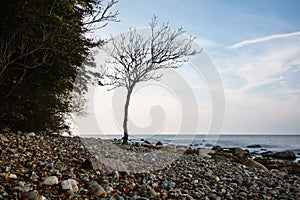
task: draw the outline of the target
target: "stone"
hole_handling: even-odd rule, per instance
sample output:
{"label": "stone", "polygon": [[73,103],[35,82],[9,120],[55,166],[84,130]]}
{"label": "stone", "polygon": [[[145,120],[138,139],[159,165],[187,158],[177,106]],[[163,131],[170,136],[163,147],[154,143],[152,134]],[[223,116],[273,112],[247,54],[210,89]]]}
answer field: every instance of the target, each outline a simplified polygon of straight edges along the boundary
{"label": "stone", "polygon": [[33,137],[37,135],[33,132],[29,132],[31,133],[26,134],[26,137]]}
{"label": "stone", "polygon": [[258,162],[252,159],[247,159],[243,164],[248,167],[261,169],[266,170],[268,169],[265,167],[265,166]]}
{"label": "stone", "polygon": [[77,181],[73,179],[67,179],[69,180],[62,181],[61,184],[63,190],[69,190],[73,192],[77,192],[79,189],[77,185]]}
{"label": "stone", "polygon": [[35,191],[21,192],[20,195],[20,199],[36,200],[46,200],[46,198],[44,196],[40,195],[39,195],[38,191],[34,190]]}
{"label": "stone", "polygon": [[176,146],[174,145],[168,145],[164,147],[163,146],[163,150],[167,151],[168,152],[176,153]]}
{"label": "stone", "polygon": [[233,155],[237,156],[238,157],[248,157],[249,155],[249,151],[248,150],[244,150],[240,148],[233,148],[231,149],[230,149]]}
{"label": "stone", "polygon": [[295,160],[296,158],[296,156],[294,152],[292,151],[286,150],[288,151],[277,152],[273,154],[273,158],[284,159],[291,160]]}
{"label": "stone", "polygon": [[247,193],[243,192],[240,192],[239,195],[243,197],[247,197]]}
{"label": "stone", "polygon": [[261,155],[263,157],[273,157],[273,152],[271,151],[265,151],[267,152],[262,152]]}
{"label": "stone", "polygon": [[257,144],[252,144],[254,145],[248,145],[247,148],[261,148],[261,145]]}
{"label": "stone", "polygon": [[107,195],[106,191],[103,189],[101,185],[100,185],[95,181],[91,181],[87,183],[86,184],[90,190],[90,193],[95,196],[99,197],[101,196],[103,197]]}
{"label": "stone", "polygon": [[217,152],[222,152],[223,150],[221,146],[215,146],[211,149]]}
{"label": "stone", "polygon": [[7,139],[8,138],[3,135],[0,135],[0,140],[4,142],[9,142],[9,140]]}
{"label": "stone", "polygon": [[143,142],[145,143],[140,144],[144,147],[150,148],[150,149],[154,147],[150,142],[146,141]]}
{"label": "stone", "polygon": [[209,144],[211,143],[207,143],[206,142],[205,147],[213,147],[215,145]]}
{"label": "stone", "polygon": [[167,192],[163,192],[162,194],[162,198],[165,199],[169,198],[168,197],[168,193]]}
{"label": "stone", "polygon": [[184,152],[188,149],[187,148],[186,146],[178,145],[176,147],[176,152]]}
{"label": "stone", "polygon": [[42,184],[45,185],[49,185],[49,186],[58,184],[58,178],[55,176],[48,176],[50,177],[46,177],[43,181]]}
{"label": "stone", "polygon": [[162,142],[158,141],[156,144],[156,146],[163,146]]}
{"label": "stone", "polygon": [[204,149],[200,149],[198,153],[199,156],[201,157],[205,157],[210,158],[212,154],[213,156],[215,153],[215,151],[214,150]]}
{"label": "stone", "polygon": [[219,182],[220,180],[221,179],[217,176],[214,178],[215,182]]}
{"label": "stone", "polygon": [[9,174],[9,178],[12,179],[17,179],[18,178],[16,174]]}
{"label": "stone", "polygon": [[135,141],[134,146],[139,147],[141,147],[141,143],[140,142],[136,142]]}
{"label": "stone", "polygon": [[91,160],[90,159],[86,159],[81,165],[82,168],[85,169],[93,169],[93,165]]}

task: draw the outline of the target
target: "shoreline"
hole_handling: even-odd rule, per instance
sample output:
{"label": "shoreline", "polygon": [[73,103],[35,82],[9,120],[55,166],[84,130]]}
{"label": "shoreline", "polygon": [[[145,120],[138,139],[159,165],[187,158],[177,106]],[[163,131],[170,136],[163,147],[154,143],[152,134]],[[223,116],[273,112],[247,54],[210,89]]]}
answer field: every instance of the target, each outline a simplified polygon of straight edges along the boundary
{"label": "shoreline", "polygon": [[[133,145],[136,143],[140,143],[141,144],[146,141],[154,146],[159,142],[166,146],[167,145],[174,145],[185,146],[186,148],[199,149],[210,149],[215,146],[220,146],[225,149],[241,148],[245,150],[249,151],[251,158],[260,157],[270,158],[275,161],[291,162],[300,163],[300,151],[298,143],[296,149],[289,146],[272,147],[272,145],[264,145],[258,142],[253,144],[250,140],[249,143],[242,145],[235,144],[231,145],[226,145],[218,143],[218,138],[217,139],[214,137],[223,137],[220,135],[212,135],[205,138],[206,134],[190,135],[182,135],[166,134],[153,136],[149,135],[134,135],[129,138],[129,143]],[[101,138],[106,140],[110,140],[116,142],[120,142],[123,135],[105,135],[101,137],[97,135],[89,135],[84,137],[78,136],[84,138]],[[295,159],[288,159],[272,158],[272,154],[285,151],[293,151],[295,155]],[[239,137],[250,136],[258,136],[263,137],[268,136],[272,137],[273,136],[277,137],[300,136],[296,134],[292,135],[288,135],[270,134],[264,135],[250,134],[252,135],[243,134],[241,135],[228,134],[222,136],[231,136],[229,137],[235,136]],[[191,139],[183,138],[186,140],[182,141],[182,136],[189,136]],[[201,138],[193,138],[193,137],[201,136]],[[174,139],[174,137],[179,137],[179,139],[177,138]]]}
{"label": "shoreline", "polygon": [[[290,172],[286,167],[282,169],[264,169],[236,162],[227,154],[221,151],[200,153],[195,150],[187,150],[176,148],[176,152],[171,148],[129,145],[125,146],[117,144],[124,152],[115,151],[115,155],[101,153],[101,158],[96,159],[92,152],[87,149],[79,137],[68,137],[56,135],[34,134],[12,134],[2,133],[0,139],[0,199],[102,199],[228,199],[278,199],[283,198],[298,199],[300,195],[300,176]],[[133,159],[140,159],[140,155],[145,155],[142,159],[148,159],[157,164],[162,164],[153,158],[164,158],[167,154],[169,160],[154,170],[148,170],[136,172],[123,168],[120,162],[127,152]],[[110,144],[105,145],[101,144],[102,151],[114,151],[117,147]],[[122,168],[112,168],[111,172],[106,172],[102,165],[106,164],[111,167],[114,165]],[[119,161],[112,156],[120,156]],[[96,150],[100,149],[94,146]],[[160,155],[157,157],[152,155]],[[172,157],[169,155],[177,155]]]}

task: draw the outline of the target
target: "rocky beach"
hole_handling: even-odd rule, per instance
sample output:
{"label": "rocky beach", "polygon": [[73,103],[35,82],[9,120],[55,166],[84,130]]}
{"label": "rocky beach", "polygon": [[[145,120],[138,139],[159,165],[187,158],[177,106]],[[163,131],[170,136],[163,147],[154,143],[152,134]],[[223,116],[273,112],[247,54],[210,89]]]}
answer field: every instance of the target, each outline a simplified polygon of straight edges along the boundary
{"label": "rocky beach", "polygon": [[285,155],[292,156],[289,152],[275,155],[260,156],[252,159],[248,151],[240,148],[224,149],[218,146],[212,147],[212,150],[202,149],[192,149],[184,146],[166,145],[159,144],[155,145],[143,142],[125,146],[120,145],[117,141],[109,141],[98,139],[60,136],[43,133],[1,133],[0,138],[0,199],[44,200],[49,199],[138,199],[142,200],[153,199],[300,199],[300,165],[296,162],[274,160],[273,157]]}

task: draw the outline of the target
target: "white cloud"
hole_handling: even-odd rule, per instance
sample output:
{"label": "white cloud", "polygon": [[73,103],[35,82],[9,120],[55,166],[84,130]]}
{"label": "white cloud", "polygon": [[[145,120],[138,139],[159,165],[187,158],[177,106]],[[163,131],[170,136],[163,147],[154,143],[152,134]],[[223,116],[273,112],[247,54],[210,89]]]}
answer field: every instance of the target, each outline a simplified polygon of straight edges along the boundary
{"label": "white cloud", "polygon": [[220,45],[215,42],[214,41],[203,38],[196,38],[195,41],[197,43],[202,47],[206,48],[211,47],[216,47]]}
{"label": "white cloud", "polygon": [[242,47],[253,44],[264,42],[276,39],[285,38],[295,36],[299,36],[300,34],[300,32],[291,32],[293,33],[281,34],[276,34],[267,36],[254,39],[250,40],[246,40],[232,45],[227,47],[229,49],[234,49]]}
{"label": "white cloud", "polygon": [[284,40],[274,40],[264,43],[258,43],[255,45],[250,46],[246,48],[236,50],[232,48],[229,52],[231,58],[228,58],[225,64],[226,66],[224,71],[224,75],[229,74],[233,74],[241,79],[245,82],[243,86],[237,87],[241,89],[240,90],[245,92],[251,89],[259,87],[268,84],[273,83],[284,82],[287,77],[283,75],[291,70],[297,72],[300,67],[300,39],[295,39],[287,38]]}
{"label": "white cloud", "polygon": [[[281,133],[296,132],[299,130],[300,106],[300,87],[298,77],[294,74],[300,72],[300,38],[290,36],[300,35],[300,31],[292,34],[274,35],[249,41],[246,41],[233,45],[225,51],[222,60],[217,61],[222,67],[221,75],[225,81],[226,105],[226,121],[224,129],[226,131],[257,132],[255,133],[270,132],[277,132]],[[246,48],[238,48],[242,46]],[[283,39],[275,40],[279,38]]]}

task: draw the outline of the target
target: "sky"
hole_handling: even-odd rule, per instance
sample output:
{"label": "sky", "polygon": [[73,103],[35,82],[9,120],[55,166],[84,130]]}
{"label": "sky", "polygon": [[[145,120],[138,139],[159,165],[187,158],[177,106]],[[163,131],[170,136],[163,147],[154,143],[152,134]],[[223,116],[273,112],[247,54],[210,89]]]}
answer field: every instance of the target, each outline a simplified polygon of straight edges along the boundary
{"label": "sky", "polygon": [[[107,27],[94,33],[96,37],[107,38],[126,32],[131,28],[147,28],[152,16],[157,15],[159,23],[168,22],[171,27],[175,29],[181,27],[185,30],[187,35],[191,35],[197,38],[195,42],[204,48],[202,60],[199,67],[206,64],[215,68],[221,81],[224,94],[224,101],[214,101],[218,96],[214,96],[213,85],[205,74],[197,74],[190,63],[183,66],[176,72],[192,87],[192,92],[186,95],[176,94],[162,84],[152,82],[147,85],[139,85],[130,105],[130,114],[132,122],[128,129],[136,130],[134,126],[149,127],[152,122],[163,128],[154,131],[170,133],[176,132],[185,120],[193,122],[192,107],[189,107],[191,114],[183,115],[183,107],[180,101],[184,102],[193,97],[197,103],[198,125],[196,132],[201,133],[209,131],[213,120],[218,115],[217,119],[222,121],[222,127],[216,130],[223,133],[274,133],[279,134],[300,133],[300,14],[299,10],[300,4],[299,0],[255,0],[249,1],[233,0],[229,1],[215,0],[151,0],[120,0],[113,8],[119,11],[119,23],[109,23]],[[99,128],[104,132],[116,132],[121,131],[122,103],[122,93],[105,92],[102,88],[96,88],[90,94],[91,106],[88,110],[89,115],[78,120],[78,128],[87,132],[96,132]],[[224,104],[224,115],[215,108]],[[115,107],[113,97],[121,99]],[[115,117],[109,121],[110,115],[114,112]],[[119,111],[111,111],[117,107]],[[136,129],[139,133],[143,129]],[[174,87],[182,87],[178,84]]]}

